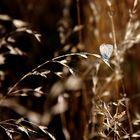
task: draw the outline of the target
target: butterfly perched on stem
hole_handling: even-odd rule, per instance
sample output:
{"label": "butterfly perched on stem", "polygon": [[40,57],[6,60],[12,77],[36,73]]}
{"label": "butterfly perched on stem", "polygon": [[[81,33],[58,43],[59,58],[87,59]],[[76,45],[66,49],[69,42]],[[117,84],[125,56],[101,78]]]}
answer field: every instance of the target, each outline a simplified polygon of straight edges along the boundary
{"label": "butterfly perched on stem", "polygon": [[99,49],[100,51],[101,56],[103,61],[111,68],[110,63],[109,65],[109,60],[113,52],[113,45],[109,44],[101,44]]}

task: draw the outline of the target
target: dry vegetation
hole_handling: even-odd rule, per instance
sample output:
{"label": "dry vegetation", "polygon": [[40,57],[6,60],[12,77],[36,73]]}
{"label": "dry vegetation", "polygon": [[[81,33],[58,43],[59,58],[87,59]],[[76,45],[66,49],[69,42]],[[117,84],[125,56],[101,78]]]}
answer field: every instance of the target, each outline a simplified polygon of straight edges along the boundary
{"label": "dry vegetation", "polygon": [[46,0],[42,1],[32,0],[17,0],[9,1],[1,0],[0,3],[0,140],[23,140],[27,139],[38,140],[101,140],[140,139],[140,111],[139,107],[140,103],[140,69],[139,58],[140,34],[140,1],[138,0],[81,0],[64,0],[52,1]]}

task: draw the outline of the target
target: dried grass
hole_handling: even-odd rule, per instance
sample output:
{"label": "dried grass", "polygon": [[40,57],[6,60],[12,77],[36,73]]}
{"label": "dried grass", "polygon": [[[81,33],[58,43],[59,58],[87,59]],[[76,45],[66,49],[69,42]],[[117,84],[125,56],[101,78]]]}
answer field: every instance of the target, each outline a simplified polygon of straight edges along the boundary
{"label": "dried grass", "polygon": [[[60,48],[54,52],[54,58],[45,58],[42,54],[44,50],[38,55],[38,50],[33,51],[31,54],[23,48],[17,45],[19,35],[25,34],[32,38],[33,50],[39,45],[43,48],[43,34],[35,30],[26,22],[12,18],[5,14],[0,14],[0,20],[4,21],[4,25],[1,24],[2,31],[0,43],[0,66],[1,71],[0,76],[0,88],[1,92],[0,99],[0,111],[1,115],[0,120],[0,139],[4,139],[5,136],[10,139],[43,139],[41,140],[50,139],[55,140],[59,139],[63,140],[92,140],[133,139],[139,139],[140,135],[139,124],[140,126],[139,93],[139,51],[137,52],[140,41],[140,32],[139,7],[139,0],[129,1],[120,3],[116,0],[96,1],[91,1],[78,0],[76,1],[68,0],[59,3],[63,4],[62,16],[59,20],[57,26],[60,42]],[[23,68],[18,72],[21,61],[28,60],[34,64],[23,65]],[[113,53],[109,53],[105,47],[109,47],[108,43],[113,45]],[[19,63],[8,61],[12,57],[20,58]],[[9,32],[4,26],[8,21],[12,26]],[[35,57],[44,58],[37,63],[35,58],[31,56],[35,53]],[[9,79],[11,80],[9,84],[4,85],[4,81]],[[71,9],[76,10],[73,16]],[[103,48],[101,48],[102,43],[105,43]],[[12,69],[11,63],[16,68]],[[21,41],[24,41],[24,35]],[[22,73],[26,67],[29,67]],[[17,72],[20,75],[13,74]],[[130,9],[125,6],[128,5]]]}

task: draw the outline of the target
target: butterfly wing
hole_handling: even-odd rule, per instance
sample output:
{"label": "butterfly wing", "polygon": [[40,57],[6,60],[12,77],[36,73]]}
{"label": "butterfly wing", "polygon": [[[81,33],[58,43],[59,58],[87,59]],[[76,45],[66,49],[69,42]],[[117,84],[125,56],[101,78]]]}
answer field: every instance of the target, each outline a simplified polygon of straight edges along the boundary
{"label": "butterfly wing", "polygon": [[109,44],[102,44],[101,46],[100,44],[100,49],[99,47],[102,58],[108,61],[112,54],[113,50],[113,45]]}

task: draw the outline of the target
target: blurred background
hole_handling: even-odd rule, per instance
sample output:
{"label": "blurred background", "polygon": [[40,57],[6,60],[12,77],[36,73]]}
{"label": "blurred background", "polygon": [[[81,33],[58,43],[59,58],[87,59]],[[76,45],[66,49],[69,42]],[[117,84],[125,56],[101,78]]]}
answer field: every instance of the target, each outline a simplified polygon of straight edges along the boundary
{"label": "blurred background", "polygon": [[[140,39],[139,35],[140,27],[140,10],[139,1],[127,0],[117,1],[119,0],[112,0],[111,9],[109,5],[110,0],[104,1],[100,0],[19,0],[0,0],[0,81],[0,86],[1,98],[6,95],[10,88],[26,74],[42,63],[57,56],[70,53],[81,52],[86,52],[100,54],[99,47],[102,43],[114,44],[113,40],[111,19],[109,15],[113,14],[116,38],[120,60],[121,77],[117,82],[115,81],[108,85],[104,86],[107,77],[111,77],[116,71],[110,71],[103,63],[98,73],[99,79],[98,83],[97,94],[99,91],[101,100],[107,104],[109,103],[116,102],[122,98],[123,98],[122,93],[129,101],[129,108],[120,107],[120,115],[125,109],[131,114],[125,113],[127,120],[123,125],[125,129],[128,120],[128,123],[134,119],[140,120],[139,108],[140,102],[139,98],[140,94],[140,54],[139,56],[140,48]],[[86,61],[78,57],[65,59],[69,62],[70,67],[74,67],[76,69],[77,77],[73,78],[64,69],[63,72],[67,76],[64,78],[58,78],[54,73],[60,75],[59,71],[63,69],[59,64],[48,64],[39,70],[39,74],[36,76],[29,76],[26,80],[26,77],[14,90],[21,95],[17,97],[13,96],[9,97],[0,105],[0,121],[8,120],[12,118],[17,120],[22,117],[39,125],[47,126],[50,133],[56,137],[56,140],[65,140],[100,139],[104,136],[97,137],[98,130],[102,130],[107,136],[108,131],[100,124],[105,121],[98,113],[94,116],[90,115],[97,109],[93,104],[100,105],[97,95],[93,92],[94,78],[96,68],[96,58],[89,58]],[[42,140],[53,139],[50,137],[42,135],[40,136],[33,136],[33,139]],[[50,75],[45,78],[40,77],[40,73],[44,72],[45,68]],[[20,136],[14,135],[13,139],[27,139],[26,135]],[[138,127],[133,127],[132,133],[139,131]],[[114,65],[115,56],[113,53],[111,64]],[[103,92],[108,90],[112,92],[104,96]],[[35,96],[31,93],[36,91],[40,94]],[[4,139],[5,135],[1,133],[0,138]],[[28,93],[28,96],[20,96]],[[111,112],[113,114],[115,109],[113,108]],[[23,124],[23,126],[29,126],[29,124]],[[13,130],[13,128],[11,128],[8,134]],[[130,134],[128,128],[125,130]],[[130,13],[133,8],[134,13]],[[113,135],[110,135],[110,139],[112,139]],[[6,136],[7,140],[11,136]],[[52,69],[53,74],[49,73]],[[12,124],[14,122],[8,122]],[[9,127],[7,124],[5,127]],[[122,132],[120,135],[123,136]],[[31,128],[35,129],[36,127]]]}

